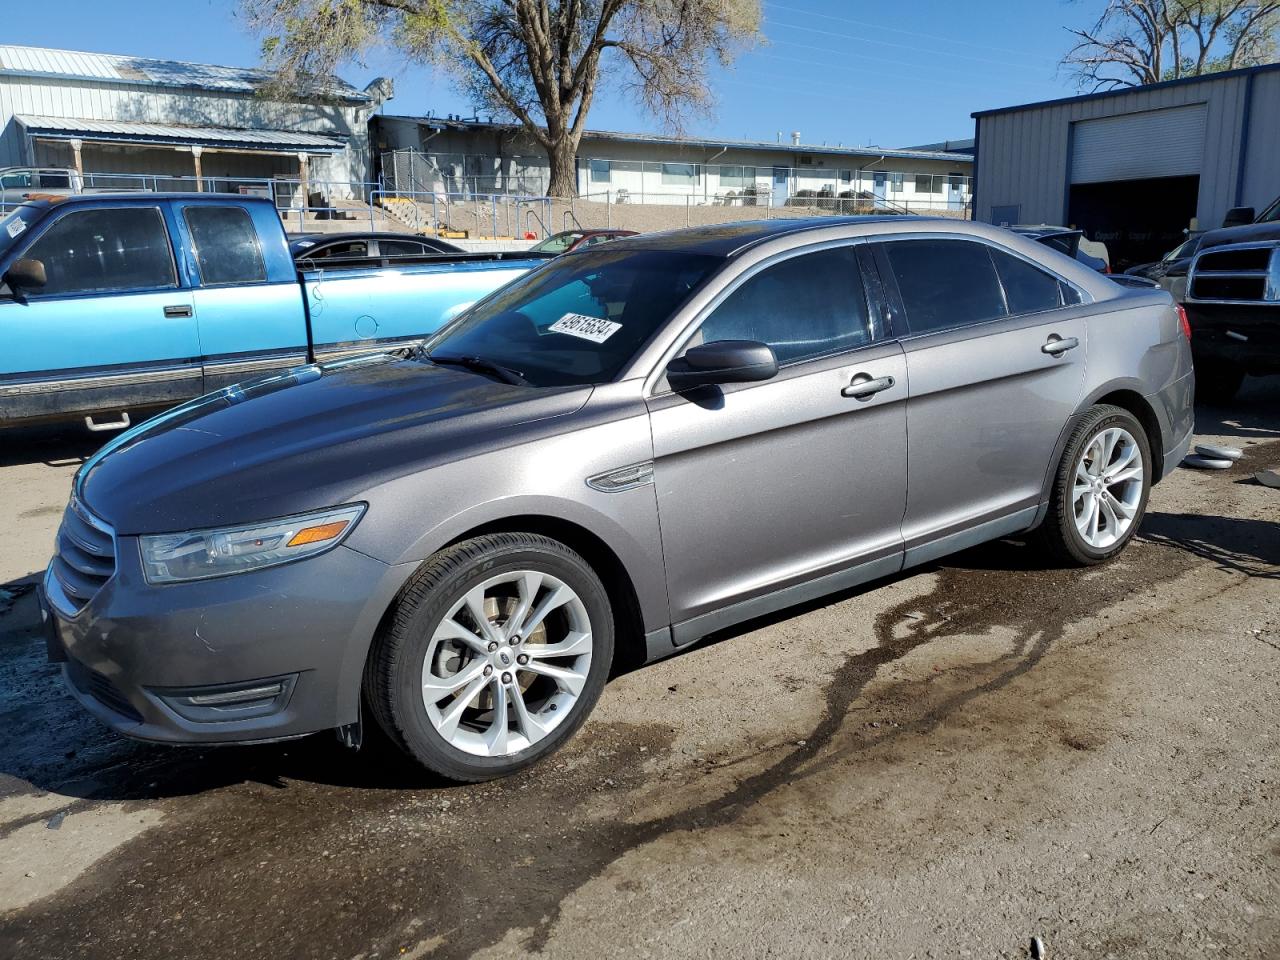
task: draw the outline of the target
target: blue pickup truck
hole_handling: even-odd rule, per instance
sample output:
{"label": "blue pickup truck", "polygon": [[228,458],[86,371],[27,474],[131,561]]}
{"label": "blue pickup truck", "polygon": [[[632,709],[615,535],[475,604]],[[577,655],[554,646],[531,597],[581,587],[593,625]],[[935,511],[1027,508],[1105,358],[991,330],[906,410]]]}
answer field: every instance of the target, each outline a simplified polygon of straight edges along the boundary
{"label": "blue pickup truck", "polygon": [[471,254],[415,257],[407,260],[325,261],[324,268],[294,264],[278,214],[269,200],[220,195],[137,194],[48,197],[23,203],[0,220],[0,427],[81,416],[92,430],[128,426],[128,411],[166,406],[275,369],[410,343],[433,331],[463,309],[546,259],[522,254]]}

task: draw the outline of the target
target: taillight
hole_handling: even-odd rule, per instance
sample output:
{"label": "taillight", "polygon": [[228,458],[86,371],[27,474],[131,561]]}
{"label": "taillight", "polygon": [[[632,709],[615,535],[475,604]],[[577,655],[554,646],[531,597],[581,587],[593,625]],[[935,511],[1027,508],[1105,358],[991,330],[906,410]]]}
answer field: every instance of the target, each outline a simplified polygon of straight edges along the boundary
{"label": "taillight", "polygon": [[1184,337],[1189,341],[1192,339],[1192,330],[1187,312],[1185,308],[1182,304],[1175,304],[1175,308],[1177,312]]}

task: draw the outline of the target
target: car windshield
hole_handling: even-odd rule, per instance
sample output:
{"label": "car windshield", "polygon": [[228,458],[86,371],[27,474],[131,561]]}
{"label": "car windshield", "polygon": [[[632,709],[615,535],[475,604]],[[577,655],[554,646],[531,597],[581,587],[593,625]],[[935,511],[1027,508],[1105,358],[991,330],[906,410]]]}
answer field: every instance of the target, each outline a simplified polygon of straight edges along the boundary
{"label": "car windshield", "polygon": [[534,252],[551,253],[562,253],[569,249],[572,245],[585,235],[581,232],[575,232],[571,231],[550,236],[529,249]]}
{"label": "car windshield", "polygon": [[1199,244],[1199,237],[1186,240],[1163,257],[1165,262],[1170,262],[1193,256]]}
{"label": "car windshield", "polygon": [[16,245],[27,230],[40,217],[40,210],[35,207],[23,205],[6,214],[0,214],[0,258],[2,258]]}
{"label": "car windshield", "polygon": [[1256,223],[1280,221],[1280,196],[1257,218]]}
{"label": "car windshield", "polygon": [[724,261],[722,257],[669,251],[618,250],[608,243],[595,250],[552,261],[503,288],[459,317],[425,345],[427,354],[443,359],[475,358],[514,371],[531,386],[554,386],[604,383],[614,380],[661,326]]}

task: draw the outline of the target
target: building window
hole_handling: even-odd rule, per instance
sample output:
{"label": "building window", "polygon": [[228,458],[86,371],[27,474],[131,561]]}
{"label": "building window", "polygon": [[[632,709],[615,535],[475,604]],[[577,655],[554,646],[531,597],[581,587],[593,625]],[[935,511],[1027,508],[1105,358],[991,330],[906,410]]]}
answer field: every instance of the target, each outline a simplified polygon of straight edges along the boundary
{"label": "building window", "polygon": [[720,166],[719,183],[722,188],[743,189],[754,186],[756,179],[756,167]]}
{"label": "building window", "polygon": [[915,192],[919,194],[923,193],[927,194],[942,193],[942,187],[941,178],[935,177],[931,175],[921,175],[917,174],[915,177]]}
{"label": "building window", "polygon": [[661,163],[661,184],[666,185],[691,186],[696,185],[696,165],[689,163]]}
{"label": "building window", "polygon": [[889,175],[889,186],[890,192],[896,193],[900,193],[904,192],[904,174],[900,172],[891,172]]}
{"label": "building window", "polygon": [[589,162],[589,178],[591,183],[598,183],[607,184],[611,182],[611,169],[610,162],[606,160],[591,159]]}

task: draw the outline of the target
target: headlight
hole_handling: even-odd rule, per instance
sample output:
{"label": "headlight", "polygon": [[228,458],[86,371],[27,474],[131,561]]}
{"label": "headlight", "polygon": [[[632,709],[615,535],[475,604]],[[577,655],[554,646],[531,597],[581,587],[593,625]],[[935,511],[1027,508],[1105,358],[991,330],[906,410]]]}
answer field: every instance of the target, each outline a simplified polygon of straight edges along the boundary
{"label": "headlight", "polygon": [[364,512],[365,504],[357,504],[255,524],[140,537],[143,571],[148,582],[154,584],[196,580],[255,570],[319,554],[336,546],[350,533]]}

